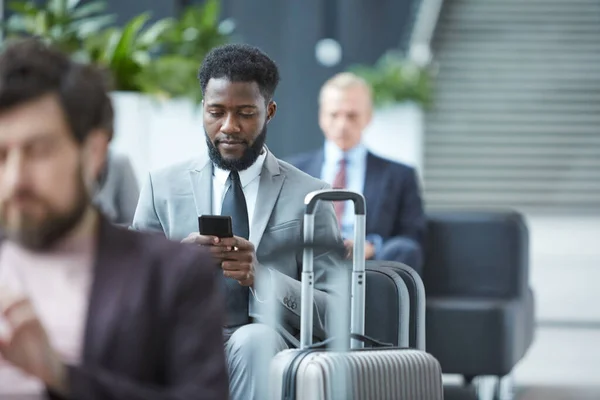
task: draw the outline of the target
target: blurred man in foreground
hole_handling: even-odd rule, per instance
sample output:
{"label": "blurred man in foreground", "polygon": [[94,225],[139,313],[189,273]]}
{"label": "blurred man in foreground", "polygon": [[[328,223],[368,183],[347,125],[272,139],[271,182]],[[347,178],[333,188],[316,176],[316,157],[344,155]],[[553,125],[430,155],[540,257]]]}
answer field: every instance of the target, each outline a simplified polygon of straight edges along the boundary
{"label": "blurred man in foreground", "polygon": [[104,163],[112,131],[113,111],[102,77],[94,68],[73,63],[68,57],[33,39],[10,45],[0,56],[0,226],[2,233],[0,244],[0,398],[52,398],[86,400],[227,399],[227,380],[222,342],[221,321],[222,309],[207,255],[198,249],[115,227],[102,217],[90,203],[90,192]]}
{"label": "blurred man in foreground", "polygon": [[[414,268],[417,272],[421,273],[426,223],[416,173],[412,167],[381,158],[368,151],[361,141],[363,132],[372,118],[372,95],[370,86],[361,78],[351,73],[342,73],[333,77],[323,85],[320,95],[319,124],[327,140],[323,148],[291,158],[291,163],[305,172],[329,183],[335,188],[344,188],[364,194],[367,202],[366,232],[367,236],[366,258],[402,262]],[[336,203],[336,212],[349,254],[351,254],[353,243],[353,209],[344,203]]]}

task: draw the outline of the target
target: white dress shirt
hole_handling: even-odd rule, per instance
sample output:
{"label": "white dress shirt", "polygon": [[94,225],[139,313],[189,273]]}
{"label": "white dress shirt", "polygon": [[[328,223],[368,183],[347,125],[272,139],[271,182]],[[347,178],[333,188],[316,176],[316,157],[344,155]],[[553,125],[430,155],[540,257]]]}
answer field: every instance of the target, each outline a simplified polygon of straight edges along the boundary
{"label": "white dress shirt", "polygon": [[[240,179],[247,205],[249,227],[251,232],[253,228],[253,220],[257,197],[259,189],[260,176],[267,153],[264,149],[262,153],[251,167],[245,170],[239,172]],[[213,177],[212,181],[213,185],[212,212],[215,215],[220,215],[223,201],[228,188],[228,179],[230,171],[223,170],[215,166],[213,169]],[[254,243],[255,247],[258,244]]]}

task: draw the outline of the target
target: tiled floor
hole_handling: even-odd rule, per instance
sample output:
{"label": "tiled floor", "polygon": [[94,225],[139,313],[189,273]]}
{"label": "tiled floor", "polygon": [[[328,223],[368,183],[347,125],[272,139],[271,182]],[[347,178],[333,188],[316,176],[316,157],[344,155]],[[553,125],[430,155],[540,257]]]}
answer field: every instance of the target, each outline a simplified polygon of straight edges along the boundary
{"label": "tiled floor", "polygon": [[517,400],[585,400],[589,399],[600,400],[600,329],[584,329],[554,328],[542,326],[538,328],[535,341],[530,351],[514,371],[515,383],[517,387]]}
{"label": "tiled floor", "polygon": [[[587,216],[575,217],[545,216],[528,216],[531,244],[531,285],[536,293],[537,315],[540,322],[532,348],[515,370],[515,383],[520,388],[517,399],[522,400],[585,400],[589,399],[600,400],[600,217]],[[558,325],[544,325],[544,321],[559,321]],[[576,322],[575,326],[569,326],[569,321]]]}
{"label": "tiled floor", "polygon": [[578,217],[529,215],[527,219],[530,235],[530,282],[536,294],[536,312],[539,320],[595,321],[600,323],[600,307],[592,306],[600,303],[600,216],[582,216]]}
{"label": "tiled floor", "polygon": [[600,329],[579,329],[538,327],[535,340],[529,352],[514,371],[515,383],[521,385],[579,385],[583,386],[594,385],[600,385]]}
{"label": "tiled floor", "polygon": [[[600,400],[600,217],[531,216],[526,217],[530,232],[530,253],[531,257],[530,282],[535,292],[537,320],[541,322],[537,329],[534,343],[526,356],[514,371],[515,400]],[[452,393],[445,400],[466,400],[472,398],[467,394]],[[451,376],[449,382],[457,382]]]}
{"label": "tiled floor", "polygon": [[581,387],[577,386],[573,387],[567,386],[541,386],[539,387],[532,387],[524,390],[519,393],[518,394],[517,400],[596,400],[600,399],[600,387]]}
{"label": "tiled floor", "polygon": [[[600,400],[600,329],[589,329],[541,326],[537,329],[536,338],[532,347],[526,356],[514,371],[515,400]],[[454,390],[446,396],[446,400],[469,400],[473,398],[469,393]],[[445,381],[454,384],[459,381],[450,375]],[[490,391],[488,386],[483,397],[489,399]]]}

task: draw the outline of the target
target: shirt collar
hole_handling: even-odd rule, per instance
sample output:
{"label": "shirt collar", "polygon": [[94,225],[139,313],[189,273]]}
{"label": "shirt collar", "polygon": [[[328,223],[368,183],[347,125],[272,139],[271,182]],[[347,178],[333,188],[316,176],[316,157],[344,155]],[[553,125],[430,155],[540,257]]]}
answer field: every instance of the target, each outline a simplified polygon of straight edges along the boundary
{"label": "shirt collar", "polygon": [[365,146],[361,143],[360,143],[351,149],[346,152],[344,152],[331,141],[326,141],[324,149],[325,153],[325,162],[328,163],[338,164],[344,157],[348,163],[351,164],[359,162],[366,157],[367,150]]}
{"label": "shirt collar", "polygon": [[[264,163],[267,155],[267,149],[264,147],[262,152],[254,163],[250,167],[245,170],[239,172],[240,180],[243,188],[247,185],[260,175]],[[213,171],[213,175],[217,181],[223,185],[225,185],[229,176],[230,171],[221,169],[214,165]]]}

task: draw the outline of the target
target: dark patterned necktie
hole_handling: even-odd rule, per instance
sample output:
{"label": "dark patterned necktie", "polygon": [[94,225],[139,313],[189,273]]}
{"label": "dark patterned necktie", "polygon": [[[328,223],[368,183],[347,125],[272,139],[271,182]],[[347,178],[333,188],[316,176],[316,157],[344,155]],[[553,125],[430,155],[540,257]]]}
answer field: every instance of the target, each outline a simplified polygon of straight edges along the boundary
{"label": "dark patterned necktie", "polygon": [[[231,216],[234,236],[235,235],[249,240],[249,222],[247,206],[245,197],[239,175],[238,171],[231,171],[228,180],[229,185],[223,201],[221,215],[227,215]],[[236,279],[223,277],[225,288],[226,308],[227,312],[226,321],[226,327],[234,327],[246,324],[250,322],[248,313],[249,291],[248,287],[241,286]]]}
{"label": "dark patterned necktie", "polygon": [[221,215],[227,215],[231,216],[234,236],[235,235],[249,240],[249,222],[247,206],[245,197],[239,175],[238,171],[231,171],[228,180],[228,188],[223,201]]}

